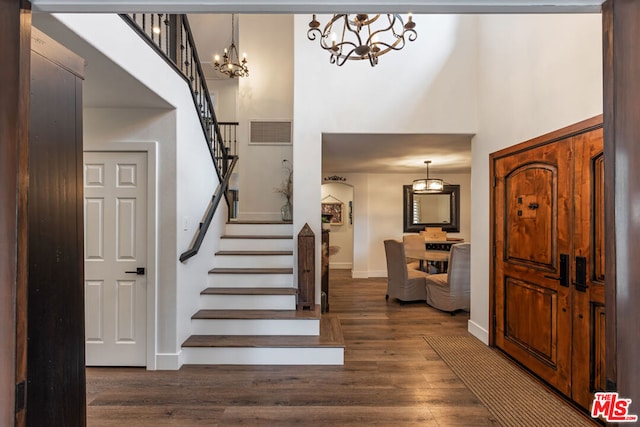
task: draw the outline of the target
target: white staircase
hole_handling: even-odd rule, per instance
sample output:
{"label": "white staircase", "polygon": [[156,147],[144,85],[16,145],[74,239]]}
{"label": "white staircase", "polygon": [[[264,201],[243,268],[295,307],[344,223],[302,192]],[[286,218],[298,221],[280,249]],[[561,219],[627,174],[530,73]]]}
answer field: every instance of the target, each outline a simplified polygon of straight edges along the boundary
{"label": "white staircase", "polygon": [[192,316],[192,335],[182,345],[182,361],[186,364],[319,365],[343,365],[344,343],[339,321],[335,316],[321,314],[319,305],[313,310],[296,310],[297,287],[293,284],[293,255],[294,235],[291,223],[275,222],[234,222],[227,224],[221,243],[221,249],[214,256],[214,268],[209,272],[208,287],[201,292],[200,310]]}

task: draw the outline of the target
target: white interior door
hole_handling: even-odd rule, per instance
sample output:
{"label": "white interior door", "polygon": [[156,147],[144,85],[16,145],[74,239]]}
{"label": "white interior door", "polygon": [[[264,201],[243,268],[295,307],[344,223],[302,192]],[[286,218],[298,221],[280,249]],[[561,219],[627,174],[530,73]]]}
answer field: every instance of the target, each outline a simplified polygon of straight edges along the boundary
{"label": "white interior door", "polygon": [[146,366],[146,272],[139,269],[146,269],[147,167],[147,154],[140,152],[84,152],[85,285],[86,365],[91,366]]}

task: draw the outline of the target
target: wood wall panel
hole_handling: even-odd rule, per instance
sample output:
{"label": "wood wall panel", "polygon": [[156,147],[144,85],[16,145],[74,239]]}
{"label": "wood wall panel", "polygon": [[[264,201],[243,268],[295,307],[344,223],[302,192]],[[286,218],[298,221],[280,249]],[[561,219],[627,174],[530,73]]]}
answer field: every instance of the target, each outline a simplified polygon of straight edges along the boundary
{"label": "wood wall panel", "polygon": [[538,285],[507,277],[505,285],[505,338],[509,339],[520,346],[526,351],[535,354],[546,363],[553,366],[557,363],[556,356],[557,319],[555,313],[558,304],[556,292]]}
{"label": "wood wall panel", "polygon": [[31,61],[30,162],[28,219],[29,223],[29,287],[28,320],[29,351],[28,355],[27,426],[85,426],[86,420],[84,318],[82,172],[82,82],[80,77],[72,72],[83,69],[83,60],[70,52],[34,28]]}
{"label": "wood wall panel", "polygon": [[591,390],[606,390],[606,363],[601,363],[606,360],[606,324],[605,307],[601,305],[594,305],[591,319],[593,319],[593,330],[594,344],[592,348],[593,353],[590,359],[594,361],[593,366],[591,366],[592,372],[593,383],[591,386]]}
{"label": "wood wall panel", "polygon": [[557,268],[555,261],[557,257],[556,248],[553,242],[557,241],[557,226],[556,217],[557,207],[554,203],[557,195],[557,171],[551,165],[539,164],[529,164],[515,171],[505,178],[506,194],[504,215],[506,219],[505,241],[506,257],[511,262],[555,272]]}

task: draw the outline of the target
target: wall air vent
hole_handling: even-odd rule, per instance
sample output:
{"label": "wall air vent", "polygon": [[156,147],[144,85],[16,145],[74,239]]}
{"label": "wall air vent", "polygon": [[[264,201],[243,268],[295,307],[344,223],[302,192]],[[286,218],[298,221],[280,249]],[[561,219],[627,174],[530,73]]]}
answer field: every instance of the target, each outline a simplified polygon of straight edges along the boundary
{"label": "wall air vent", "polygon": [[255,120],[250,122],[250,144],[261,145],[274,145],[291,144],[292,140],[292,122],[289,120],[273,120],[265,121]]}

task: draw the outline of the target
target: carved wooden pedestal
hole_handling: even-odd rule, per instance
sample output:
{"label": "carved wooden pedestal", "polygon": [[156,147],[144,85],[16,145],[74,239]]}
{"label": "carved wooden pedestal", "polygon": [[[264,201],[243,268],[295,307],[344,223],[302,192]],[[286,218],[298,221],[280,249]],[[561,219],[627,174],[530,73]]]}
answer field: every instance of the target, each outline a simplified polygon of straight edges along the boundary
{"label": "carved wooden pedestal", "polygon": [[307,223],[298,234],[298,296],[297,309],[302,310],[306,308],[311,310],[315,310],[315,235]]}
{"label": "carved wooden pedestal", "polygon": [[329,311],[329,230],[324,229],[322,230],[321,251],[321,294],[322,298],[321,300],[323,313]]}

